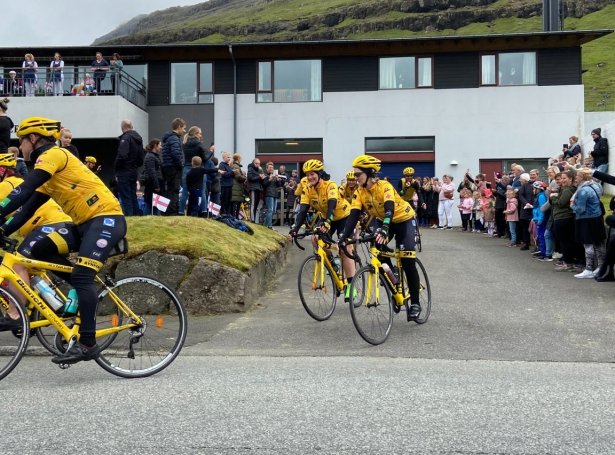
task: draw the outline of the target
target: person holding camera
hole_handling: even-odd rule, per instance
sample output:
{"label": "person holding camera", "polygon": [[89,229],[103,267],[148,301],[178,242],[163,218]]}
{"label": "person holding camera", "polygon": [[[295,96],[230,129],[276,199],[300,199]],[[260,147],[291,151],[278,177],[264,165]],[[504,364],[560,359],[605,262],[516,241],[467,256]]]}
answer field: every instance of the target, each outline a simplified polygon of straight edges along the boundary
{"label": "person holding camera", "polygon": [[264,224],[268,228],[272,229],[273,214],[277,207],[277,201],[279,197],[279,188],[283,187],[285,179],[280,177],[278,171],[274,170],[274,164],[271,162],[267,162],[266,175],[262,182],[264,193],[264,201],[266,209]]}

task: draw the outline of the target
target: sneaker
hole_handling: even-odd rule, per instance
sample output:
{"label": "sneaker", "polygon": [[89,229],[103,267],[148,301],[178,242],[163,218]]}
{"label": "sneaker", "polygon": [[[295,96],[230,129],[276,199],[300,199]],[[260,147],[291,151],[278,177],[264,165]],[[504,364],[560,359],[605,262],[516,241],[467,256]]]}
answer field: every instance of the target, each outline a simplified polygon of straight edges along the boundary
{"label": "sneaker", "polygon": [[594,276],[594,272],[590,270],[584,269],[581,273],[574,275],[575,278],[584,279],[593,279],[595,275]]}
{"label": "sneaker", "polygon": [[574,268],[572,266],[564,263],[563,264],[555,266],[555,271],[559,272],[563,272],[570,271]]}
{"label": "sneaker", "polygon": [[444,228],[447,230],[452,230],[453,228],[454,227],[449,227],[451,226]]}
{"label": "sneaker", "polygon": [[421,308],[420,304],[412,304],[409,306],[409,310],[407,314],[407,321],[411,321],[416,319],[420,314],[421,310]]}
{"label": "sneaker", "polygon": [[446,229],[445,228],[444,226],[438,226],[437,229],[442,230]]}
{"label": "sneaker", "polygon": [[584,271],[586,266],[582,265],[575,264],[574,266],[573,264],[570,271],[572,272],[579,273]]}
{"label": "sneaker", "polygon": [[538,258],[539,261],[548,262],[552,262],[553,260],[552,256],[543,256]]}
{"label": "sneaker", "polygon": [[431,226],[430,229],[437,229],[438,227],[438,226],[434,224],[434,225]]}
{"label": "sneaker", "polygon": [[[351,288],[350,284],[345,286],[344,296],[344,300],[347,304],[350,300],[351,292]],[[352,288],[352,298],[355,299],[358,295],[356,288]]]}
{"label": "sneaker", "polygon": [[100,347],[96,345],[89,347],[77,342],[65,353],[57,355],[52,358],[52,362],[56,364],[73,364],[82,361],[88,361],[100,357]]}
{"label": "sneaker", "polygon": [[17,319],[13,319],[9,316],[8,315],[1,318],[0,319],[0,331],[5,331],[12,330],[21,329],[23,325],[22,319],[21,318]]}
{"label": "sneaker", "polygon": [[544,256],[544,254],[542,254],[539,250],[535,250],[531,252],[531,255],[536,256]]}
{"label": "sneaker", "polygon": [[593,271],[594,276],[597,276],[599,274],[600,270],[601,267],[598,267],[594,270]]}
{"label": "sneaker", "polygon": [[561,253],[555,252],[552,255],[552,257],[555,259],[561,259],[563,255]]}

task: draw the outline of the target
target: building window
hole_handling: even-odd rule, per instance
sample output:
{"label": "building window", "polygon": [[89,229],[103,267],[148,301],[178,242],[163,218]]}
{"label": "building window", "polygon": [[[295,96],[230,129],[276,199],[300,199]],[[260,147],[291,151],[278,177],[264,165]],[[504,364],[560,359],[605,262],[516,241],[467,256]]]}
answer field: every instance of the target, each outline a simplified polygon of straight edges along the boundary
{"label": "building window", "polygon": [[200,104],[213,103],[213,63],[171,63],[171,104]]}
{"label": "building window", "polygon": [[481,56],[481,85],[496,85],[500,86],[515,85],[536,85],[536,52],[516,52],[513,53],[485,54]]}
{"label": "building window", "polygon": [[323,150],[323,142],[322,138],[313,139],[315,138],[303,139],[292,138],[288,139],[256,139],[255,144],[256,155],[317,155],[322,156]]}
{"label": "building window", "polygon": [[321,77],[321,60],[292,60],[286,61],[280,60],[278,61],[266,61],[258,62],[258,83],[257,102],[313,102],[322,100]]}
{"label": "building window", "polygon": [[389,58],[380,58],[379,63],[379,86],[381,90],[394,89],[405,89],[433,87],[433,73],[432,69],[433,59],[430,57],[393,57]]}
{"label": "building window", "polygon": [[394,154],[403,153],[414,153],[433,152],[435,149],[435,137],[431,136],[425,137],[392,137],[370,138],[365,138],[365,149],[368,154],[371,153],[383,154],[390,153]]}

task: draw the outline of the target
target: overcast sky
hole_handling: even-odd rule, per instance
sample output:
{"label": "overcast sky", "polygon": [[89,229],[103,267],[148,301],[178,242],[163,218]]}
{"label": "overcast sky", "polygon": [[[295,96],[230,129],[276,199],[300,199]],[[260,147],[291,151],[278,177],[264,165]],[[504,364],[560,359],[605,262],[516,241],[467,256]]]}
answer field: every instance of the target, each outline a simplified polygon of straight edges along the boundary
{"label": "overcast sky", "polygon": [[147,13],[175,6],[182,6],[202,3],[207,0],[97,0],[88,2],[71,0],[36,0],[28,2],[6,0],[1,2],[3,25],[0,42],[0,47],[55,46],[76,46],[89,45],[97,38],[111,31],[121,24],[140,14]]}

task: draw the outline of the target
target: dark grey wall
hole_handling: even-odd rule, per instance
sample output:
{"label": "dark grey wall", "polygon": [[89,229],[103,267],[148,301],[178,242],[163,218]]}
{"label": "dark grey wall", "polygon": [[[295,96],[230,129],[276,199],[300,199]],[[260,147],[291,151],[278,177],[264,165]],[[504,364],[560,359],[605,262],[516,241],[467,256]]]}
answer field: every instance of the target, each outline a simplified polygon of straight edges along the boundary
{"label": "dark grey wall", "polygon": [[204,105],[179,105],[157,106],[149,106],[149,131],[150,139],[155,138],[161,139],[164,133],[171,130],[170,126],[173,119],[179,117],[184,119],[187,123],[187,129],[191,126],[197,126],[201,128],[204,136],[203,143],[207,146],[214,141],[213,133],[214,131],[214,105],[208,104]]}
{"label": "dark grey wall", "polygon": [[581,48],[564,48],[562,49],[544,49],[537,52],[537,78],[538,85],[546,86],[547,85],[575,85],[582,84],[582,73]]}
{"label": "dark grey wall", "polygon": [[436,54],[434,57],[434,89],[440,89],[463,88],[475,88],[479,87],[480,58],[478,53],[460,53],[456,54]]}

